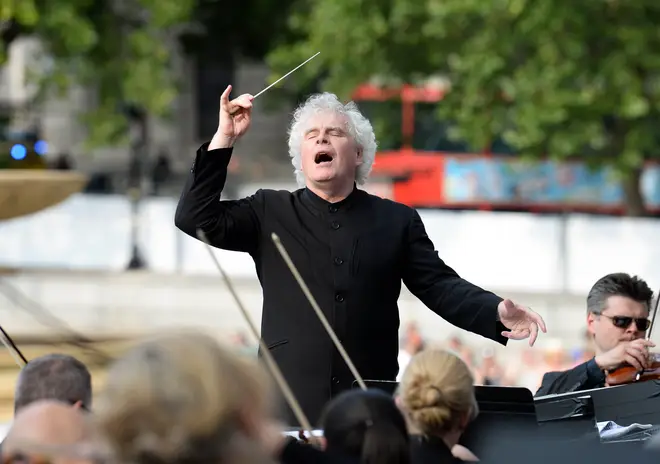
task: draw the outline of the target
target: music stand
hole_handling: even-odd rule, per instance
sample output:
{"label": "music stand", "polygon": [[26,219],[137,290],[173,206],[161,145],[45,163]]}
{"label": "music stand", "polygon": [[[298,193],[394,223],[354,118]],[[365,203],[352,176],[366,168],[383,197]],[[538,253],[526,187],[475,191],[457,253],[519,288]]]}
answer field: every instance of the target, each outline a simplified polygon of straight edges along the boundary
{"label": "music stand", "polygon": [[[601,443],[617,443],[635,441],[643,441],[660,432],[660,381],[653,380],[632,384],[600,389],[592,393],[592,397],[597,423],[604,424],[610,421],[617,425],[610,424],[607,431],[600,431]],[[632,426],[637,423],[641,426]]]}
{"label": "music stand", "polygon": [[527,441],[537,441],[539,429],[533,395],[530,389],[519,387],[481,386],[475,386],[475,395],[480,409],[480,413],[476,420],[471,423],[459,441],[478,456],[498,456],[507,449],[515,449],[516,443]]}

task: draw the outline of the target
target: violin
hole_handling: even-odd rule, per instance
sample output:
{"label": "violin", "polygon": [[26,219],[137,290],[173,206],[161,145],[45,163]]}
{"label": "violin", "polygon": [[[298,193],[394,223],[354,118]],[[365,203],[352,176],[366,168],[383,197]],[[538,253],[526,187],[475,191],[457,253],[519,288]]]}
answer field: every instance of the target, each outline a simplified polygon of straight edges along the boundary
{"label": "violin", "polygon": [[[615,386],[654,380],[660,380],[660,353],[650,353],[649,358],[649,366],[641,370],[632,366],[625,364],[612,371],[606,373],[606,386]],[[650,340],[652,330],[654,325],[654,321],[658,310],[658,304],[660,301],[660,292],[656,298],[653,312],[648,330],[645,339]]]}
{"label": "violin", "polygon": [[606,378],[606,384],[609,386],[615,386],[628,384],[632,383],[649,381],[654,380],[660,380],[660,353],[650,353],[650,363],[647,368],[640,370],[627,364],[607,373]]}

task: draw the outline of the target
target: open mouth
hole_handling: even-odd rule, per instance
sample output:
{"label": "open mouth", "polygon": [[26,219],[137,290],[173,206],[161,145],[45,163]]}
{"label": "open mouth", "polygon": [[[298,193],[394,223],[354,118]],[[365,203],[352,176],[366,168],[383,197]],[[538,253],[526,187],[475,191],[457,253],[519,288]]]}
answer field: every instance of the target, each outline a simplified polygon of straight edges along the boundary
{"label": "open mouth", "polygon": [[320,152],[316,154],[315,159],[315,163],[318,164],[329,163],[333,161],[333,156],[325,152]]}

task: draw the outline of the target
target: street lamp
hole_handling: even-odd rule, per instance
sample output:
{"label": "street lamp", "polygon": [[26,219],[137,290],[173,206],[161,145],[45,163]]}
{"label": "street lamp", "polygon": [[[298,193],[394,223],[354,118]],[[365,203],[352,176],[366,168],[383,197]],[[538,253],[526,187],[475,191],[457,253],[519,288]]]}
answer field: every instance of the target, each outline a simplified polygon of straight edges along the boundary
{"label": "street lamp", "polygon": [[128,187],[127,192],[131,205],[131,257],[127,266],[127,270],[140,270],[146,268],[147,264],[143,256],[139,243],[139,226],[140,218],[139,216],[141,201],[143,197],[143,182],[144,162],[147,155],[148,133],[147,117],[146,112],[137,106],[127,105],[126,112],[129,122],[130,141],[129,160]]}

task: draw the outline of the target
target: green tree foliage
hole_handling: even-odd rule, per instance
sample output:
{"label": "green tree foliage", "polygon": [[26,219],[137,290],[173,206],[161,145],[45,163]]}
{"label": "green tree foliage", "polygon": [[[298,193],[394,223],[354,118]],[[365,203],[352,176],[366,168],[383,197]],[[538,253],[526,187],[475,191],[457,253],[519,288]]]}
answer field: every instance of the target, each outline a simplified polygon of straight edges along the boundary
{"label": "green tree foliage", "polygon": [[124,104],[129,103],[145,109],[152,116],[166,116],[177,93],[171,62],[172,48],[171,38],[173,30],[187,22],[195,5],[195,0],[0,0],[0,16],[3,47],[0,64],[6,61],[9,44],[18,37],[30,35],[40,38],[48,63],[45,74],[38,70],[39,86],[42,95],[55,88],[61,92],[67,90],[73,82],[93,86],[97,91],[98,108],[83,117],[90,130],[90,142],[95,145],[117,143],[126,136],[127,119],[122,110]]}
{"label": "green tree foliage", "polygon": [[323,87],[347,97],[355,86],[376,75],[389,76],[411,82],[440,72],[451,80],[452,90],[437,108],[442,116],[457,122],[457,135],[475,146],[481,146],[495,135],[501,134],[508,143],[530,158],[549,156],[559,160],[578,155],[595,167],[612,166],[621,179],[629,215],[643,215],[643,204],[639,188],[641,171],[645,159],[660,157],[660,139],[657,135],[660,119],[660,4],[655,0],[592,0],[576,2],[571,0],[446,0],[440,1],[408,0],[317,0],[310,9],[293,16],[291,26],[304,38],[276,49],[269,57],[276,77],[319,50],[322,54],[287,84],[298,85],[323,76]]}

